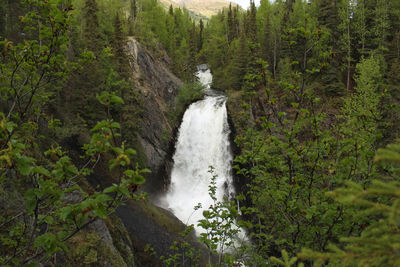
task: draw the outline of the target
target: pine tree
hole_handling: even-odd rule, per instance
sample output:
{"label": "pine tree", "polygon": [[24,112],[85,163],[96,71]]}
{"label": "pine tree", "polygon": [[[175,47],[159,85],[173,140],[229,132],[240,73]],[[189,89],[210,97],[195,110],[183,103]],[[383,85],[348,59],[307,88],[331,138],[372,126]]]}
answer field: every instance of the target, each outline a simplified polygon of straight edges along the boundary
{"label": "pine tree", "polygon": [[194,79],[194,74],[196,71],[197,62],[196,61],[196,56],[198,51],[197,46],[198,48],[198,39],[195,22],[193,20],[191,31],[190,29],[189,38],[189,55],[188,68],[187,72],[193,76],[190,80],[192,80]]}
{"label": "pine tree", "polygon": [[198,51],[200,51],[202,49],[203,45],[203,41],[204,35],[203,37],[204,31],[204,24],[202,19],[200,19],[199,24],[199,30],[198,47]]}
{"label": "pine tree", "polygon": [[250,10],[247,15],[247,29],[246,31],[248,40],[252,43],[254,44],[258,43],[258,37],[257,30],[258,32],[257,26],[257,22],[256,18],[257,14],[257,9],[255,5],[254,1],[251,0],[250,3]]}
{"label": "pine tree", "polygon": [[114,33],[112,42],[113,56],[115,62],[116,70],[122,78],[126,79],[126,81],[129,77],[129,63],[126,56],[125,47],[127,40],[122,28],[123,26],[118,13],[117,13],[114,20],[113,24],[114,28]]}
{"label": "pine tree", "polygon": [[269,13],[266,15],[263,35],[263,40],[260,47],[261,51],[262,58],[266,60],[268,62],[270,62],[271,56],[271,41],[272,37],[271,28],[270,14]]}
{"label": "pine tree", "polygon": [[352,50],[352,43],[351,20],[351,15],[353,11],[353,0],[343,0],[340,5],[338,13],[340,22],[338,28],[341,34],[339,37],[339,45],[341,50],[345,52],[346,56],[344,57],[346,64],[346,74],[347,72],[346,85],[347,91],[351,90],[350,89],[351,78]]}
{"label": "pine tree", "polygon": [[98,8],[96,0],[85,0],[84,13],[85,22],[83,32],[83,40],[84,38],[86,48],[90,51],[94,53],[98,56],[101,51],[102,41],[99,30],[98,12]]}
{"label": "pine tree", "polygon": [[357,44],[356,42],[357,52],[362,56],[368,55],[369,50],[368,43],[371,33],[371,27],[370,23],[371,19],[371,12],[368,6],[368,0],[358,1],[354,9],[353,15],[354,17],[354,32],[357,38]]}
{"label": "pine tree", "polygon": [[389,0],[377,0],[376,5],[374,11],[374,19],[373,24],[374,26],[372,30],[374,35],[374,48],[383,53],[387,51],[387,38],[389,34],[390,25],[389,20]]}
{"label": "pine tree", "polygon": [[101,59],[104,47],[99,28],[98,15],[98,8],[96,0],[85,0],[85,5],[83,9],[83,14],[85,19],[82,36],[83,35],[84,53],[89,60],[82,64],[82,69],[78,72],[74,72],[69,82],[69,86],[72,90],[71,103],[72,104],[70,112],[78,117],[82,118],[90,125],[94,125],[104,114],[104,110],[96,98],[96,94],[99,94],[104,88],[106,74]]}
{"label": "pine tree", "polygon": [[233,13],[232,9],[232,5],[230,2],[228,13],[227,19],[228,27],[228,43],[230,44],[235,37],[235,29]]}
{"label": "pine tree", "polygon": [[327,27],[325,28],[329,29],[332,35],[333,39],[332,41],[335,42],[335,38],[334,38],[337,31],[337,26],[339,21],[338,18],[338,1],[336,0],[318,0],[318,19],[320,26]]}
{"label": "pine tree", "polygon": [[237,5],[235,9],[234,7],[233,14],[233,19],[234,33],[234,37],[236,40],[239,36],[240,34],[240,30],[239,13],[239,5]]}
{"label": "pine tree", "polygon": [[238,90],[242,89],[242,85],[247,71],[249,52],[248,53],[248,48],[246,36],[242,33],[239,39],[239,44],[233,56],[233,58],[230,66],[228,67],[230,75],[230,80],[229,84],[232,90]]}
{"label": "pine tree", "polygon": [[247,26],[246,36],[248,41],[249,53],[249,59],[247,67],[247,74],[252,74],[256,73],[258,68],[259,68],[258,61],[260,57],[260,48],[259,50],[260,45],[258,39],[258,33],[256,15],[257,17],[257,10],[254,1],[250,1],[250,10],[247,15],[247,23],[246,28]]}

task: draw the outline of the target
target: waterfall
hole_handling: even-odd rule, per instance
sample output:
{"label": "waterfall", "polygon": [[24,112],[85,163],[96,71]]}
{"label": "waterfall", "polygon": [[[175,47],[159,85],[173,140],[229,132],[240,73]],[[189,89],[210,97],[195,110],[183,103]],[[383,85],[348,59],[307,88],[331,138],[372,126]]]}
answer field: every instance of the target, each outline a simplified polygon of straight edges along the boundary
{"label": "waterfall", "polygon": [[202,64],[204,65],[198,65],[198,71],[196,74],[197,77],[200,83],[204,85],[209,90],[212,82],[212,75],[210,69],[208,69],[207,65]]}
{"label": "waterfall", "polygon": [[[227,119],[226,100],[226,96],[220,95],[214,93],[210,96],[206,96],[203,100],[196,102],[189,106],[184,115],[182,123],[179,130],[175,153],[173,157],[174,163],[171,175],[171,183],[168,191],[165,196],[161,199],[162,206],[171,210],[183,222],[187,224],[194,224],[197,233],[204,232],[203,229],[197,226],[199,220],[203,219],[203,210],[208,208],[213,202],[208,193],[208,189],[212,176],[208,171],[211,165],[215,168],[213,173],[218,176],[216,180],[216,196],[219,202],[223,200],[224,195],[230,196],[234,194],[231,171],[233,158],[230,150],[229,137],[230,132]],[[197,75],[200,81],[209,89],[212,79],[211,72],[207,69],[199,69]],[[199,203],[203,206],[200,210],[194,211],[194,207]]]}

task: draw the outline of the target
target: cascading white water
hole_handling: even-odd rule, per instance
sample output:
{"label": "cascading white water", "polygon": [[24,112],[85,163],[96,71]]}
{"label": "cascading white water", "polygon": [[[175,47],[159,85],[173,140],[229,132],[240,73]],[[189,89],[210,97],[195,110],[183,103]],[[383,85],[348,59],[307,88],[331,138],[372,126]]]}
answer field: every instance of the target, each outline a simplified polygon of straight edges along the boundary
{"label": "cascading white water", "polygon": [[[209,69],[205,67],[198,67],[198,71],[196,74],[197,77],[200,83],[202,84],[208,89],[210,88],[212,81],[212,75],[210,69]],[[205,65],[201,65],[199,66],[203,66]]]}
{"label": "cascading white water", "polygon": [[[230,131],[227,119],[226,100],[225,96],[220,95],[218,96],[206,96],[205,99],[192,104],[186,111],[179,131],[175,154],[173,155],[174,164],[171,175],[171,184],[167,193],[161,201],[161,205],[172,210],[175,215],[183,222],[189,224],[194,224],[197,233],[204,232],[203,229],[197,226],[199,220],[203,219],[203,210],[208,208],[213,202],[208,193],[208,189],[212,175],[208,172],[211,165],[215,168],[214,172],[217,176],[216,183],[217,188],[216,195],[218,201],[222,201],[225,195],[232,195],[234,191],[232,184],[232,177],[231,173],[232,161],[232,154],[230,150],[229,139],[229,135]],[[200,69],[198,73],[199,80],[207,87],[211,84],[212,78],[211,73],[207,70]],[[202,203],[202,208],[194,212],[194,208],[198,203]]]}

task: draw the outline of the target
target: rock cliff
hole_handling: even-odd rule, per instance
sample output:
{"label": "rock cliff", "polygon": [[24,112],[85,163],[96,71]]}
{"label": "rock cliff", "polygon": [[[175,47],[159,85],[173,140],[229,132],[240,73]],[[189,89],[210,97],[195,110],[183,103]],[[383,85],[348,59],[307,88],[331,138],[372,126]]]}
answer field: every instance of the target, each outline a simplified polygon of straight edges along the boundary
{"label": "rock cliff", "polygon": [[[179,87],[182,86],[182,82],[168,70],[167,65],[170,60],[166,57],[158,61],[132,37],[128,39],[127,51],[134,81],[141,94],[143,108],[142,121],[138,135],[138,140],[142,155],[145,159],[146,165],[152,172],[148,177],[142,190],[151,193],[163,192],[169,182],[172,165],[172,155],[174,151],[175,137],[180,121],[175,119],[172,125],[167,116],[172,111]],[[180,234],[185,230],[185,225],[181,222],[170,212],[154,205],[149,201],[131,201],[119,208],[116,213],[127,229],[134,248],[135,261],[138,266],[162,266],[160,256],[167,257],[177,252],[170,251],[170,247],[175,241],[182,245],[184,241]],[[198,251],[200,261],[204,266],[208,259],[208,255],[204,247],[197,242],[195,236],[192,234],[187,237],[187,242]],[[190,260],[181,266],[191,266]]]}
{"label": "rock cliff", "polygon": [[138,137],[138,141],[144,157],[146,161],[146,165],[152,172],[147,178],[145,186],[145,191],[152,192],[163,190],[170,180],[168,176],[172,164],[171,155],[174,143],[173,136],[174,129],[180,125],[171,125],[167,118],[168,108],[172,107],[172,103],[177,95],[178,89],[183,83],[167,69],[166,64],[170,59],[164,58],[163,62],[154,59],[151,54],[146,52],[144,48],[132,37],[128,38],[127,51],[134,81],[137,85],[137,89],[141,92],[143,107],[142,120]]}

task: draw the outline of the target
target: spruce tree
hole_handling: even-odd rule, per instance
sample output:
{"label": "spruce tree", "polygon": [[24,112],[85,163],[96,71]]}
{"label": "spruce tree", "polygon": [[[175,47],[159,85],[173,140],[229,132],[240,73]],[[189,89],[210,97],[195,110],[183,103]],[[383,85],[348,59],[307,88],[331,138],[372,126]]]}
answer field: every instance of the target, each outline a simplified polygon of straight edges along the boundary
{"label": "spruce tree", "polygon": [[202,49],[203,45],[203,41],[204,35],[203,37],[204,31],[204,24],[202,19],[200,19],[199,24],[199,29],[198,46],[198,51],[200,51]]}
{"label": "spruce tree", "polygon": [[189,78],[191,75],[193,78],[190,78],[191,81],[192,79],[193,81],[195,72],[196,72],[196,65],[197,67],[196,57],[198,50],[198,39],[195,22],[193,21],[191,29],[189,35],[189,52],[188,69],[187,71],[189,75],[188,74]]}
{"label": "spruce tree", "polygon": [[272,38],[271,28],[270,13],[266,14],[265,23],[263,33],[263,40],[260,47],[261,51],[262,58],[266,60],[266,61],[270,63],[271,56],[271,36]]}
{"label": "spruce tree", "polygon": [[99,31],[98,8],[96,0],[85,0],[84,13],[85,23],[84,21],[83,38],[85,43],[85,47],[90,51],[94,53],[97,57],[101,51],[102,47],[102,39]]}
{"label": "spruce tree", "polygon": [[113,38],[112,42],[113,56],[116,68],[116,70],[122,78],[127,79],[129,78],[129,63],[126,56],[125,47],[127,43],[127,39],[124,32],[123,31],[123,26],[118,13],[117,13],[113,22],[114,30]]}
{"label": "spruce tree", "polygon": [[351,82],[352,60],[353,62],[352,55],[352,39],[351,22],[352,22],[351,18],[351,14],[353,11],[353,0],[343,0],[339,6],[339,10],[338,13],[340,22],[338,28],[340,32],[339,41],[340,50],[345,54],[342,61],[346,62],[345,63],[345,67],[342,68],[346,70],[346,85],[347,91],[349,91]]}
{"label": "spruce tree", "polygon": [[231,43],[235,36],[235,30],[234,17],[232,9],[232,5],[230,2],[228,13],[227,19],[228,27],[228,43]]}
{"label": "spruce tree", "polygon": [[257,15],[257,10],[254,1],[250,1],[250,10],[247,15],[247,26],[246,24],[247,29],[246,36],[248,41],[249,53],[249,59],[247,67],[247,74],[252,74],[256,73],[259,66],[258,61],[260,57],[260,51],[259,47],[260,45],[258,39],[258,30],[256,17]]}
{"label": "spruce tree", "polygon": [[247,71],[249,56],[249,51],[246,37],[243,32],[239,39],[239,44],[233,56],[233,58],[231,64],[228,68],[230,77],[230,82],[229,84],[232,90],[238,90],[242,89],[242,85]]}
{"label": "spruce tree", "polygon": [[100,34],[98,18],[98,8],[96,0],[85,0],[85,5],[83,9],[83,17],[85,18],[83,30],[83,37],[84,53],[88,60],[82,64],[82,70],[74,72],[69,82],[72,89],[72,93],[71,104],[73,104],[71,112],[84,120],[84,122],[93,125],[104,115],[104,110],[96,98],[96,94],[98,94],[105,89],[104,87],[106,74],[101,59],[104,47],[104,42]]}
{"label": "spruce tree", "polygon": [[374,11],[374,18],[373,23],[374,27],[372,29],[374,36],[373,42],[374,44],[374,48],[378,50],[378,51],[382,53],[386,53],[388,44],[387,43],[387,38],[389,35],[390,24],[389,19],[389,0],[377,0],[376,5]]}
{"label": "spruce tree", "polygon": [[246,30],[248,40],[252,43],[254,44],[258,43],[257,22],[256,18],[257,14],[257,9],[255,5],[254,1],[251,0],[250,3],[250,11],[248,12],[247,19],[247,32]]}
{"label": "spruce tree", "polygon": [[234,38],[237,39],[239,37],[240,31],[239,13],[239,5],[237,5],[235,9],[234,7],[233,14],[233,18],[234,34]]}
{"label": "spruce tree", "polygon": [[368,47],[369,47],[368,43],[371,33],[371,28],[369,22],[371,20],[370,11],[367,4],[367,0],[358,1],[354,9],[353,17],[354,21],[354,34],[355,32],[357,43],[356,41],[357,52],[362,56],[367,55],[369,51]]}

